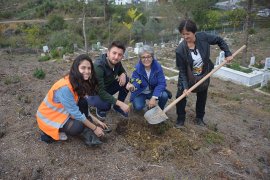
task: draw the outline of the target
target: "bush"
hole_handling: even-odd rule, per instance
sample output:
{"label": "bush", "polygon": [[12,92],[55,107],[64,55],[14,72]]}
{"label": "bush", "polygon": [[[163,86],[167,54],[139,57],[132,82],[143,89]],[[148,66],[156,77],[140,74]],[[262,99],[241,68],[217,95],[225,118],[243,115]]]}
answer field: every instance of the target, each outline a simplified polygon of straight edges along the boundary
{"label": "bush", "polygon": [[50,37],[48,44],[48,46],[54,49],[58,47],[63,47],[65,51],[69,52],[73,52],[73,44],[76,43],[78,44],[79,43],[83,41],[82,38],[75,34],[68,32],[70,31],[65,30],[64,31],[60,31],[53,33]]}
{"label": "bush", "polygon": [[51,15],[53,16],[50,16],[48,21],[48,25],[51,30],[60,30],[64,29],[65,23],[64,18],[60,16],[56,15]]}
{"label": "bush", "polygon": [[33,76],[39,79],[44,79],[45,78],[46,74],[41,67],[40,69],[38,68],[36,68],[33,74]]}
{"label": "bush", "polygon": [[46,55],[45,56],[41,56],[38,60],[40,62],[46,61],[50,60],[50,56]]}

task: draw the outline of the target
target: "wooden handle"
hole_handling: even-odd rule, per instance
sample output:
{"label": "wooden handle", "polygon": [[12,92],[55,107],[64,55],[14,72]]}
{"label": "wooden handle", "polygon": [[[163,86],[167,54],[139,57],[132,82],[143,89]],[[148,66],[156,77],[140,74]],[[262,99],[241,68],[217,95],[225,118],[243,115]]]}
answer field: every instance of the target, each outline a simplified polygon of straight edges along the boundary
{"label": "wooden handle", "polygon": [[[190,88],[188,90],[186,93],[184,93],[172,102],[164,109],[164,113],[165,113],[170,109],[177,103],[185,97],[190,93],[207,79],[214,73],[223,66],[227,63],[227,61],[223,61],[222,63],[215,68],[204,77],[195,84]],[[237,51],[232,54],[233,59],[240,51],[242,51],[245,47],[246,49],[246,45],[243,45],[242,47],[237,50]]]}

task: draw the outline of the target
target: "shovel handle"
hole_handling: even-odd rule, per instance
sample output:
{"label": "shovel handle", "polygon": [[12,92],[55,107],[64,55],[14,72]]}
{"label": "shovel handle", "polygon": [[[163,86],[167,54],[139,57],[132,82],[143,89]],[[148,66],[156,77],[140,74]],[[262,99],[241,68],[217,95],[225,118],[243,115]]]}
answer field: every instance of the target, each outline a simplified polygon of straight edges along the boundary
{"label": "shovel handle", "polygon": [[[185,97],[196,88],[212,75],[214,73],[224,65],[228,62],[227,61],[223,61],[222,63],[215,68],[204,77],[191,87],[190,87],[186,93],[184,93],[172,102],[163,110],[165,114],[168,110],[169,110],[177,103]],[[240,51],[242,51],[245,47],[246,49],[246,45],[243,45],[242,47],[237,50],[237,51],[232,54],[233,59]]]}

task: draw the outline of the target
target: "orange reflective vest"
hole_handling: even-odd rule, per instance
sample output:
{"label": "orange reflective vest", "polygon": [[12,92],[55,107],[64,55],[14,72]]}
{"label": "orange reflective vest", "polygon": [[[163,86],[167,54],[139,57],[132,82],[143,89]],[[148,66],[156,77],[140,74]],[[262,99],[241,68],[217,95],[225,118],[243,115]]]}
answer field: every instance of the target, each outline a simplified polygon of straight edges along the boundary
{"label": "orange reflective vest", "polygon": [[62,126],[65,121],[70,117],[69,113],[65,110],[63,105],[60,103],[56,103],[53,101],[54,93],[55,91],[64,86],[68,86],[70,90],[74,96],[75,101],[78,102],[78,97],[77,93],[75,93],[70,83],[68,75],[58,81],[53,85],[40,105],[37,111],[37,112],[36,116],[39,128],[45,133],[51,137],[56,140],[59,140],[59,130]]}

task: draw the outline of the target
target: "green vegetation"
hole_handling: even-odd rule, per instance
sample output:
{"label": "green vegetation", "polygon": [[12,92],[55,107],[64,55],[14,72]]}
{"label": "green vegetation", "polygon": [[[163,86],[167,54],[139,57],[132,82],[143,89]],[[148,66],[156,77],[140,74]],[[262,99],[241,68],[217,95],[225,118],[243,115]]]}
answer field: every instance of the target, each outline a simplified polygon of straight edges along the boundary
{"label": "green vegetation", "polygon": [[41,62],[50,60],[50,56],[47,55],[39,57],[38,61]]}
{"label": "green vegetation", "polygon": [[21,81],[19,76],[17,75],[9,75],[11,76],[7,76],[4,78],[4,82],[6,85],[19,83]]}
{"label": "green vegetation", "polygon": [[224,137],[220,134],[217,132],[209,131],[203,134],[203,135],[206,141],[211,144],[220,144],[224,141]]}
{"label": "green vegetation", "polygon": [[261,90],[267,93],[270,93],[270,82],[268,82],[266,86],[262,87]]}
{"label": "green vegetation", "polygon": [[248,73],[252,72],[252,69],[250,68],[246,69],[248,68],[241,67],[239,63],[237,62],[232,62],[232,63],[227,65],[227,67],[232,69],[246,73]]}
{"label": "green vegetation", "polygon": [[46,74],[41,67],[40,69],[38,68],[36,68],[33,74],[33,76],[39,79],[44,79],[45,78]]}
{"label": "green vegetation", "polygon": [[[90,1],[86,5],[84,1],[70,0],[60,0],[56,1],[50,0],[38,0],[16,1],[11,0],[5,2],[3,10],[0,14],[0,19],[41,19],[43,21],[33,24],[28,23],[12,25],[8,26],[0,25],[0,31],[3,32],[0,36],[0,47],[8,47],[15,48],[22,47],[40,49],[44,44],[48,45],[51,50],[59,47],[63,47],[62,53],[73,51],[73,44],[77,44],[80,49],[84,46],[84,40],[83,29],[81,20],[85,11],[85,28],[86,40],[88,48],[100,41],[102,46],[107,46],[112,40],[120,40],[130,45],[134,42],[144,42],[148,44],[158,43],[170,40],[174,40],[179,37],[175,31],[179,21],[179,17],[193,19],[198,25],[199,30],[217,30],[226,27],[235,29],[241,28],[245,19],[246,13],[245,9],[238,9],[225,11],[212,8],[216,0],[195,0],[191,1],[183,0],[176,0],[166,3],[151,3],[147,4],[143,3],[129,6],[118,6],[109,1],[98,0]],[[254,34],[261,26],[267,27],[268,22],[266,18],[257,18],[260,27],[257,27],[257,21],[255,27],[249,31],[250,35]],[[62,54],[53,53],[52,57],[58,57]],[[268,44],[265,40],[268,37],[262,37],[263,43]],[[254,4],[264,4],[261,1]],[[92,17],[100,17],[96,19]],[[71,19],[65,21],[67,18]]]}

